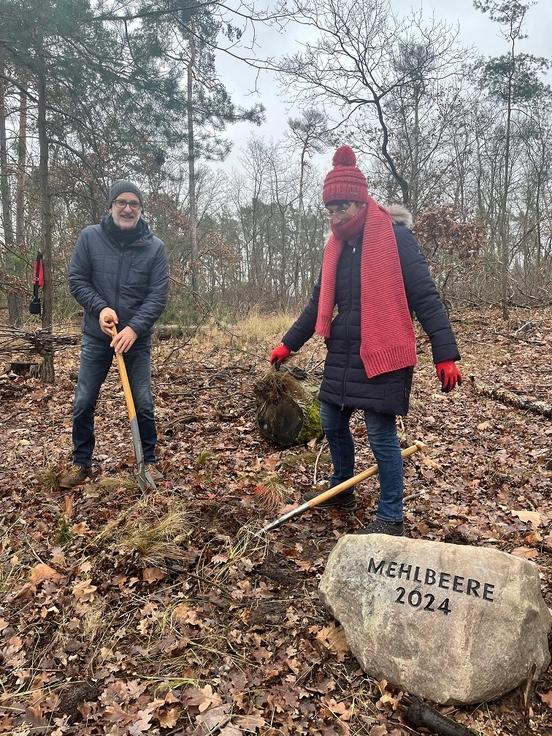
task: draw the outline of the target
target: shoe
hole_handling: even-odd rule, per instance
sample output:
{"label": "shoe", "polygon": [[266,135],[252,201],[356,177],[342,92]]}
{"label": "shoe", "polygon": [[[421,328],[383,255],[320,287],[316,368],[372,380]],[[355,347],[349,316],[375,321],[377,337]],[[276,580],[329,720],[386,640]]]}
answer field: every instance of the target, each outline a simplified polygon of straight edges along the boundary
{"label": "shoe", "polygon": [[90,468],[83,465],[73,464],[68,471],[65,472],[59,479],[59,485],[61,489],[68,490],[84,482],[90,473]]}
{"label": "shoe", "polygon": [[[335,508],[353,512],[357,508],[357,503],[354,491],[349,490],[341,493],[319,504],[313,508],[320,509],[328,509]],[[303,497],[304,501],[309,501],[322,494],[320,491],[309,491]]]}
{"label": "shoe", "polygon": [[396,536],[404,536],[404,526],[403,522],[392,522],[376,519],[364,528],[354,533],[359,534],[384,534]]}
{"label": "shoe", "polygon": [[153,481],[155,482],[163,480],[163,474],[157,469],[156,464],[150,463],[145,465],[145,469],[150,475]]}

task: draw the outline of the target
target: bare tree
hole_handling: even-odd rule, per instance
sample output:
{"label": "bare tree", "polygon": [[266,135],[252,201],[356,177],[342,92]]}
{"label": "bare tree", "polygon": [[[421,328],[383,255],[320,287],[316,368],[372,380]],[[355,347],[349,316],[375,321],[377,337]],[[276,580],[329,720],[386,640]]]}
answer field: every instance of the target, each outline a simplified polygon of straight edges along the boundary
{"label": "bare tree", "polygon": [[[5,257],[5,261],[10,277],[16,273],[15,263],[16,259],[15,235],[13,226],[11,185],[10,180],[10,169],[8,155],[8,132],[7,128],[9,116],[7,98],[9,86],[4,77],[6,76],[4,56],[0,50],[0,191],[3,240]],[[9,321],[12,326],[20,326],[22,314],[21,305],[21,300],[19,292],[7,285],[7,296]]]}
{"label": "bare tree", "polygon": [[491,19],[503,26],[503,35],[509,46],[508,54],[488,61],[483,65],[483,82],[489,89],[492,95],[504,105],[504,148],[502,164],[502,178],[498,214],[498,233],[501,268],[501,298],[503,319],[508,320],[510,250],[510,233],[509,200],[513,169],[512,156],[512,131],[514,106],[516,102],[525,103],[533,98],[542,91],[543,85],[536,77],[536,73],[547,65],[545,60],[518,53],[518,41],[524,37],[523,26],[527,12],[533,3],[516,0],[474,0],[475,7],[489,15]]}
{"label": "bare tree", "polygon": [[305,178],[310,157],[316,153],[321,153],[330,141],[327,119],[323,113],[315,108],[304,111],[301,118],[292,118],[288,120],[290,138],[299,150],[299,174],[296,221],[294,242],[295,246],[295,264],[293,270],[293,285],[292,294],[297,295],[299,288],[300,267],[302,256],[304,213],[304,196]]}
{"label": "bare tree", "polygon": [[[396,20],[387,0],[344,0],[338,4],[332,0],[321,0],[312,6],[295,0],[293,7],[296,21],[318,30],[317,40],[305,43],[305,50],[285,58],[281,64],[281,75],[295,92],[295,99],[317,106],[328,115],[335,131],[339,130],[341,138],[351,136],[360,150],[375,152],[369,141],[377,137],[377,152],[400,189],[403,202],[408,205],[411,200],[411,183],[392,140],[392,127],[396,109],[390,102],[400,95],[413,97],[418,104],[428,85],[443,81],[458,73],[453,61],[455,37],[445,26],[434,21],[429,29],[420,27],[417,35],[411,19]],[[411,50],[416,50],[415,61],[409,58]]]}

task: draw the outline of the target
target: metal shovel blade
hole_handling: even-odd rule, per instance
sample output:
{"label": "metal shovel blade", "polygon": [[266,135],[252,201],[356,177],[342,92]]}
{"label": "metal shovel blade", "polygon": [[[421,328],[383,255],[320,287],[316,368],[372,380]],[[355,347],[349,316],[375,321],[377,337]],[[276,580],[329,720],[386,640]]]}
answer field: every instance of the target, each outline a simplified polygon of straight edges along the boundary
{"label": "metal shovel blade", "polygon": [[148,490],[156,490],[156,486],[150,472],[145,468],[145,463],[141,462],[137,466],[135,473],[135,478],[137,483],[139,487],[142,492],[146,492]]}

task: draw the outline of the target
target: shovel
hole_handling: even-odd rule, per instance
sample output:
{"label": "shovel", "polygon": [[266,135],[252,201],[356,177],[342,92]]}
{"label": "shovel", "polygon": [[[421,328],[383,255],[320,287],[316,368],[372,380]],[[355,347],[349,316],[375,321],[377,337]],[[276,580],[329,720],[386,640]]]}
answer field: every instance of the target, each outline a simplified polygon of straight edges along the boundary
{"label": "shovel", "polygon": [[[141,491],[156,490],[155,484],[150,472],[146,469],[134,402],[124,359],[122,353],[115,353],[127,408],[136,462],[135,478]],[[114,326],[114,334],[118,333],[115,326]]]}
{"label": "shovel", "polygon": [[[376,463],[364,471],[345,481],[321,493],[315,497],[303,503],[270,523],[263,528],[261,532],[267,532],[278,527],[290,519],[303,513],[308,510],[354,486],[364,480],[377,474],[379,469]],[[424,450],[427,446],[422,442],[417,439],[414,444],[402,450],[401,455],[403,459],[408,457],[419,451]]]}

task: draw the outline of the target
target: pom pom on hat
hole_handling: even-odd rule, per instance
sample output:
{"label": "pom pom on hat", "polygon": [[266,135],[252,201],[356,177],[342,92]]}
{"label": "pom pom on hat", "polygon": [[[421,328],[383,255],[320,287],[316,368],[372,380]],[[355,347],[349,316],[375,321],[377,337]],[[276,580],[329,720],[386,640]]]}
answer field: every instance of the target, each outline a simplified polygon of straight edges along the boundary
{"label": "pom pom on hat", "polygon": [[333,168],[326,176],[323,188],[323,201],[325,205],[333,201],[349,201],[366,203],[369,197],[366,178],[356,166],[356,155],[350,146],[344,145],[337,149],[332,160]]}
{"label": "pom pom on hat", "polygon": [[356,156],[353,150],[350,146],[345,145],[338,148],[335,153],[333,157],[332,162],[333,166],[356,166]]}

